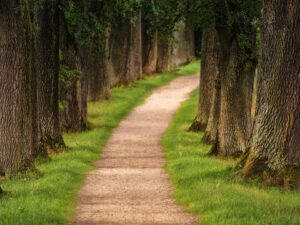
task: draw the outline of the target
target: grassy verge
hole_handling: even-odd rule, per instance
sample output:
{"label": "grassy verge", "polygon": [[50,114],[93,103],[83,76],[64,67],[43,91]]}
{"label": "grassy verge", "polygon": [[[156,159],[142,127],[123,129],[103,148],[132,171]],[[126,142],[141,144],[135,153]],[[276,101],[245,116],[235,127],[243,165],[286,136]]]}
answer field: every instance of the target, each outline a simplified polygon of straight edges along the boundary
{"label": "grassy verge", "polygon": [[73,134],[67,134],[64,136],[66,143],[69,147],[67,151],[60,154],[51,156],[51,161],[47,163],[40,163],[36,166],[43,175],[39,179],[35,179],[28,176],[16,177],[10,180],[5,180],[1,185],[6,192],[4,196],[0,198],[0,225],[41,225],[68,224],[74,214],[77,196],[78,191],[82,185],[84,180],[85,174],[93,168],[92,163],[100,158],[100,153],[112,131],[127,114],[137,105],[141,103],[151,92],[155,88],[166,84],[178,76],[189,75],[196,73],[199,69],[199,63],[195,62],[181,68],[175,72],[167,73],[157,76],[152,76],[142,80],[125,88],[116,88],[112,90],[112,95],[111,100],[89,104],[88,111],[88,118],[92,129],[86,132]]}
{"label": "grassy verge", "polygon": [[240,180],[232,180],[233,170],[236,162],[207,156],[209,146],[200,142],[202,133],[192,133],[186,131],[193,119],[197,110],[197,92],[195,92],[190,100],[183,103],[182,108],[178,111],[165,136],[162,142],[166,153],[167,161],[166,169],[168,171],[175,186],[174,196],[180,204],[188,206],[188,210],[199,215],[202,225],[300,225],[300,196],[299,192],[263,187],[256,182],[246,183]]}

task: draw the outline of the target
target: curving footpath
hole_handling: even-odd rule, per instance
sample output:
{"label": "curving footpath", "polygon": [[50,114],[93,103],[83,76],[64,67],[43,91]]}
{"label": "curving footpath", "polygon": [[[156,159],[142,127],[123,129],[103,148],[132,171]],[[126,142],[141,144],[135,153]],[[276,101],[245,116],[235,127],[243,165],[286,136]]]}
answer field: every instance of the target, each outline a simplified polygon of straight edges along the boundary
{"label": "curving footpath", "polygon": [[84,185],[80,192],[76,216],[73,222],[74,225],[195,225],[197,220],[195,216],[188,214],[182,206],[178,206],[175,201],[171,196],[172,186],[164,169],[165,161],[160,142],[175,112],[179,107],[181,102],[185,100],[189,97],[190,92],[197,88],[199,76],[195,75],[191,76],[180,77],[174,80],[168,85],[154,90],[152,94],[144,103],[133,110],[120,124],[114,131],[102,153],[102,159],[97,162],[95,170],[88,174]]}

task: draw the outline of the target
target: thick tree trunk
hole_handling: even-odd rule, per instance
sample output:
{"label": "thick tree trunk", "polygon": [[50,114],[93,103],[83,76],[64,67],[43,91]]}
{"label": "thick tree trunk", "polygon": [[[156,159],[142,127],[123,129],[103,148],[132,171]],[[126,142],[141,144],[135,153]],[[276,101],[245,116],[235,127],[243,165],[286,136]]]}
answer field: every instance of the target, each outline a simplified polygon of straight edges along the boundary
{"label": "thick tree trunk", "polygon": [[32,101],[36,92],[33,81],[32,64],[32,34],[28,1],[2,0],[0,2],[0,93],[0,105],[1,103],[0,118],[0,173],[16,172],[24,170],[32,166],[32,153],[36,146],[35,119],[33,117],[36,107]]}
{"label": "thick tree trunk", "polygon": [[128,40],[129,37],[128,32],[129,27],[128,25],[127,27],[125,23],[120,23],[118,24],[113,26],[112,29],[109,40],[109,59],[111,63],[111,72],[112,70],[111,85],[113,87],[118,86],[122,84],[122,77],[124,77],[124,72],[126,64],[126,52]]}
{"label": "thick tree trunk", "polygon": [[264,1],[261,43],[261,60],[258,72],[258,89],[257,110],[251,144],[250,150],[243,163],[242,173],[247,176],[258,175],[263,177],[265,181],[271,184],[279,184],[289,186],[299,186],[300,150],[300,72],[299,68],[300,62],[300,2],[296,0],[287,1],[280,0],[276,1]]}
{"label": "thick tree trunk", "polygon": [[[256,64],[255,60],[248,60],[244,62],[241,62],[242,57],[236,40],[234,40],[230,45],[230,49],[228,53],[223,53],[223,57],[221,58],[220,77],[221,82],[220,105],[220,110],[218,127],[216,144],[214,149],[211,149],[213,153],[224,156],[237,156],[246,150],[250,135],[252,125],[251,110],[252,103],[253,83]],[[253,48],[255,48],[255,33],[254,31],[252,41]]]}
{"label": "thick tree trunk", "polygon": [[35,156],[43,156],[47,155],[47,148],[55,149],[56,148],[64,145],[62,135],[60,130],[59,111],[58,81],[59,79],[59,32],[58,1],[45,1],[44,3],[38,6],[36,20],[38,28],[35,43],[35,69],[37,80],[37,105],[38,113],[39,145],[38,150],[35,154]]}
{"label": "thick tree trunk", "polygon": [[195,59],[196,55],[195,54],[195,33],[194,29],[190,27],[187,25],[185,32],[186,42],[187,40],[187,45],[188,51],[187,49],[188,55],[188,62],[190,62]]}
{"label": "thick tree trunk", "polygon": [[126,85],[133,81],[135,81],[141,78],[142,76],[142,45],[141,40],[142,42],[141,16],[141,12],[139,11],[134,25],[130,24],[129,27],[129,35],[126,52],[126,62],[124,74],[122,83]]}
{"label": "thick tree trunk", "polygon": [[[86,73],[82,73],[82,74],[78,76],[72,77],[65,82],[61,84],[61,99],[65,106],[64,110],[61,113],[62,123],[63,129],[69,132],[75,132],[82,131],[87,129],[87,95],[88,89]],[[84,57],[79,57],[75,47],[70,46],[64,54],[65,59],[64,62],[67,67],[70,71],[74,71],[81,72],[81,65],[85,65]]]}
{"label": "thick tree trunk", "polygon": [[131,21],[123,21],[116,25],[112,30],[110,40],[110,58],[115,72],[115,76],[112,80],[112,86],[121,85],[127,85],[131,82],[141,78],[142,76],[142,39],[141,18],[141,14],[142,13],[138,12],[138,16],[134,25],[129,22]]}
{"label": "thick tree trunk", "polygon": [[158,43],[158,51],[157,68],[157,72],[161,72],[170,71],[173,69],[174,69],[173,60],[173,47],[171,41],[166,38],[160,37],[159,36]]}
{"label": "thick tree trunk", "polygon": [[97,53],[93,52],[89,47],[81,47],[80,49],[81,61],[83,64],[81,65],[82,69],[82,71],[85,75],[87,77],[88,83],[88,100],[91,101],[96,101],[109,98],[110,88],[110,84],[108,75],[107,70],[107,65],[108,61],[106,57]]}
{"label": "thick tree trunk", "polygon": [[202,140],[207,143],[213,145],[212,149],[215,149],[217,145],[218,126],[219,122],[220,110],[220,94],[221,90],[220,79],[220,75],[219,71],[216,75],[216,81],[215,79],[213,90],[208,119],[207,124]]}
{"label": "thick tree trunk", "polygon": [[62,52],[61,71],[61,78],[59,86],[60,88],[60,101],[63,107],[60,112],[61,123],[62,129],[69,132],[73,132],[82,131],[87,129],[87,98],[88,92],[87,73],[83,72],[82,74],[82,67],[86,68],[87,61],[85,61],[84,56],[80,50],[78,50],[76,41],[72,38],[67,29],[66,22],[64,19],[63,14],[60,25],[60,47]]}
{"label": "thick tree trunk", "polygon": [[142,78],[143,71],[142,70],[143,65],[142,58],[142,19],[141,10],[140,10],[137,15],[136,21],[134,25],[133,26],[133,31],[131,36],[132,42],[133,47],[131,56],[132,66],[132,70],[131,75],[133,80],[137,80]]}
{"label": "thick tree trunk", "polygon": [[177,66],[185,64],[191,61],[194,57],[192,53],[191,52],[191,48],[194,48],[194,34],[191,28],[190,29],[186,23],[182,23],[179,30],[174,33],[174,34],[177,44],[175,44],[175,47],[173,51],[173,61]]}
{"label": "thick tree trunk", "polygon": [[157,69],[158,48],[158,35],[157,31],[150,35],[145,31],[143,33],[143,73],[148,75],[151,74],[155,73]]}
{"label": "thick tree trunk", "polygon": [[[202,51],[201,64],[200,83],[199,104],[198,111],[197,115],[190,128],[191,131],[203,131],[207,128],[208,121],[210,114],[210,109],[215,110],[214,106],[212,106],[213,102],[213,97],[216,85],[216,81],[218,76],[219,70],[218,68],[219,64],[220,52],[220,48],[217,33],[213,28],[205,28],[203,33],[202,40],[202,48],[201,53]],[[212,112],[211,116],[214,116],[216,113]]]}

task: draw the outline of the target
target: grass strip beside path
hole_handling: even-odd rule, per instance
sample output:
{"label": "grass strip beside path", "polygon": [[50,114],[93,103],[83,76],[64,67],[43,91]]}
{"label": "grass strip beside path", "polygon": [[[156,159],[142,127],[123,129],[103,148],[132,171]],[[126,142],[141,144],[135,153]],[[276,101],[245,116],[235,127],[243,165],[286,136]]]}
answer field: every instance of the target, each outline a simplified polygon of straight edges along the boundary
{"label": "grass strip beside path", "polygon": [[91,130],[82,133],[68,134],[64,135],[65,141],[69,149],[61,154],[51,156],[51,162],[37,163],[37,169],[42,172],[42,177],[36,179],[29,174],[26,176],[23,174],[12,179],[4,181],[1,185],[6,192],[6,194],[0,198],[0,225],[41,225],[68,224],[73,216],[75,211],[77,196],[79,190],[83,183],[86,173],[93,169],[93,163],[100,158],[100,153],[112,132],[113,128],[117,127],[120,122],[134,107],[143,102],[144,99],[151,94],[151,90],[160,86],[165,85],[175,78],[181,76],[194,74],[199,71],[199,62],[195,62],[181,68],[175,72],[171,72],[145,78],[127,87],[115,88],[112,91],[110,100],[88,104],[88,118]]}
{"label": "grass strip beside path", "polygon": [[166,154],[167,162],[166,168],[175,186],[174,197],[182,204],[188,206],[189,211],[198,214],[202,225],[300,225],[300,196],[299,192],[261,186],[258,182],[254,181],[247,183],[241,180],[233,180],[235,161],[206,156],[209,150],[209,146],[200,142],[203,133],[198,133],[186,132],[193,120],[197,110],[198,96],[198,92],[194,92],[191,99],[183,103],[182,108],[178,111],[162,141],[163,146]]}

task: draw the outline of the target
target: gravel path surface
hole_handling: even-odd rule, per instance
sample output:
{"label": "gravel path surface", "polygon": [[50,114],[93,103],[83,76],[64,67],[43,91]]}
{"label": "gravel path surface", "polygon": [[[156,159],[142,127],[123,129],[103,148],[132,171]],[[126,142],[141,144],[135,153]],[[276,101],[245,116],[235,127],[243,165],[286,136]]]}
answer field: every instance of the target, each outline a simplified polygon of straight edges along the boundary
{"label": "gravel path surface", "polygon": [[102,159],[97,162],[95,170],[88,174],[85,184],[80,193],[76,216],[73,224],[80,225],[191,225],[196,224],[197,219],[195,216],[188,214],[182,206],[178,206],[175,201],[171,196],[172,186],[164,169],[165,160],[160,143],[161,139],[167,128],[175,112],[179,107],[181,102],[187,99],[191,91],[195,89],[198,85],[199,76],[193,76],[181,77],[174,80],[168,85],[154,90],[151,96],[141,105],[136,108],[120,123],[119,127],[115,129],[106,146],[102,154]]}

